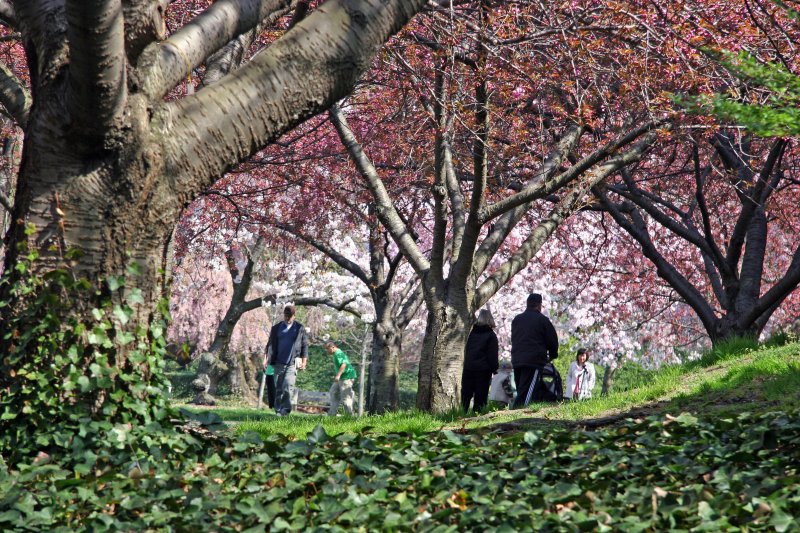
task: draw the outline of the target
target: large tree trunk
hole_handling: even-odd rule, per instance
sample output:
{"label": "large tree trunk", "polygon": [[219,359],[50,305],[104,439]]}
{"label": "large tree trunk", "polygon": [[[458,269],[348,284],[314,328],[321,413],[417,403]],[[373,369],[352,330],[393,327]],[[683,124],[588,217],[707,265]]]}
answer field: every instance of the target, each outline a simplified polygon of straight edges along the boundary
{"label": "large tree trunk", "polygon": [[[172,223],[180,210],[177,199],[159,187],[152,187],[156,163],[148,158],[159,141],[151,136],[133,135],[129,129],[114,142],[108,139],[104,150],[89,140],[74,139],[70,133],[70,117],[44,102],[31,116],[23,153],[15,201],[14,220],[21,221],[10,228],[5,266],[8,270],[18,261],[21,250],[18,246],[24,243],[28,249],[41,251],[41,258],[35,268],[44,271],[57,266],[70,268],[77,277],[84,277],[99,287],[106,278],[126,274],[126,268],[136,263],[138,275],[128,270],[126,293],[135,287],[141,291],[142,302],[134,308],[133,322],[145,325],[150,321],[160,298],[164,295],[164,279],[161,273],[166,265],[165,249]],[[75,302],[78,311],[90,309],[95,302]],[[131,109],[133,121],[144,118],[147,112]],[[80,254],[68,255],[71,248],[79,248]],[[155,205],[159,209],[146,209]]]}
{"label": "large tree trunk", "polygon": [[417,407],[422,410],[438,413],[449,411],[460,406],[460,388],[466,342],[472,322],[472,312],[466,304],[466,299],[455,305],[452,303],[429,306],[428,317],[420,364],[419,383],[417,397]]}
{"label": "large tree trunk", "polygon": [[[33,105],[18,105],[26,133],[12,220],[23,221],[8,230],[5,269],[17,264],[21,242],[46,255],[35,267],[38,272],[68,264],[76,274],[94,282],[123,273],[132,260],[143,270],[134,285],[143,292],[133,320],[145,326],[154,312],[164,286],[165,246],[183,207],[233,166],[240,163],[296,125],[348,94],[384,41],[401,28],[423,5],[422,0],[334,0],[317,9],[245,66],[218,83],[182,99],[165,101],[163,97],[224,44],[253,28],[278,8],[267,2],[245,2],[240,12],[217,3],[163,43],[149,43],[134,66],[126,61],[124,23],[129,23],[128,45],[136,40],[133,15],[126,11],[126,21],[116,2],[19,2],[17,16],[27,56]],[[65,258],[70,247],[80,247],[83,255]],[[76,302],[76,306],[90,309],[93,302]],[[164,12],[154,8],[150,15],[160,17]]]}

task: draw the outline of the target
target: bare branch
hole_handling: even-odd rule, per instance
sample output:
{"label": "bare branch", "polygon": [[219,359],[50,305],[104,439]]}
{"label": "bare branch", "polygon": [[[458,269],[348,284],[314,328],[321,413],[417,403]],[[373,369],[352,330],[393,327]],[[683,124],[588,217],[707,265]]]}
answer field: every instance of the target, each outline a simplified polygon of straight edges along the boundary
{"label": "bare branch", "polygon": [[143,52],[137,68],[142,91],[153,100],[159,100],[185,77],[190,71],[203,63],[212,54],[240,35],[254,28],[259,24],[273,16],[284,13],[292,4],[292,0],[221,0],[216,2],[201,14],[172,35],[167,40],[151,45]]}
{"label": "bare branch", "polygon": [[120,0],[68,0],[66,4],[67,32],[70,49],[69,80],[66,97],[67,107],[78,130],[87,135],[102,136],[119,119],[127,99],[125,60],[124,23]]}
{"label": "bare branch", "polygon": [[658,276],[665,280],[684,300],[697,314],[707,331],[714,331],[717,319],[713,309],[698,290],[671,264],[664,257],[657,249],[652,241],[645,222],[636,209],[630,209],[630,219],[622,214],[617,205],[610,201],[602,189],[595,187],[592,191],[617,224],[621,227],[638,242],[642,249],[643,254],[656,266]]}
{"label": "bare branch", "polygon": [[289,224],[277,223],[276,227],[305,242],[315,248],[335,262],[338,265],[356,277],[369,287],[370,283],[369,276],[358,264],[339,253],[332,247],[323,242],[316,239],[297,230],[297,228]]}
{"label": "bare branch", "polygon": [[[346,312],[360,319],[362,318],[361,312],[349,305],[355,301],[355,296],[342,301],[337,301],[329,297],[324,296],[318,297],[296,296],[291,299],[293,304],[300,306],[326,306],[336,310]],[[242,312],[244,312],[261,307],[263,303],[274,304],[278,301],[275,294],[267,295],[244,302],[241,306]]]}
{"label": "bare branch", "polygon": [[[547,180],[535,186],[528,186],[520,192],[483,209],[480,220],[484,223],[516,207],[537,199],[543,198],[568,184],[594,165],[614,153],[622,147],[634,141],[643,135],[659,126],[659,122],[648,122],[626,133],[585,157],[565,171],[551,180]],[[559,144],[565,144],[569,139],[568,135]],[[620,166],[627,164],[623,162]]]}
{"label": "bare branch", "polygon": [[430,269],[430,264],[416,243],[406,224],[402,221],[377,172],[355,137],[338,105],[330,109],[330,118],[336,128],[342,142],[348,151],[358,170],[372,193],[376,204],[375,212],[380,221],[389,232],[409,262],[420,277],[424,276]]}

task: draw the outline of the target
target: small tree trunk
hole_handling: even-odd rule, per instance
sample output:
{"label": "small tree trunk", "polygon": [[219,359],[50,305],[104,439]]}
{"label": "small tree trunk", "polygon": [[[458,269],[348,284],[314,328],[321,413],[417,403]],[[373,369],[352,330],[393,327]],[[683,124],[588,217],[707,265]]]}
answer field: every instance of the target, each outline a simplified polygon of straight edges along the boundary
{"label": "small tree trunk", "polygon": [[389,321],[377,324],[373,331],[373,344],[369,375],[369,388],[367,408],[371,414],[378,414],[397,409],[399,405],[399,377],[401,346],[401,332]]}
{"label": "small tree trunk", "polygon": [[610,391],[613,383],[613,377],[616,371],[616,367],[612,368],[612,366],[608,364],[605,368],[602,385],[601,395],[603,396],[608,395]]}

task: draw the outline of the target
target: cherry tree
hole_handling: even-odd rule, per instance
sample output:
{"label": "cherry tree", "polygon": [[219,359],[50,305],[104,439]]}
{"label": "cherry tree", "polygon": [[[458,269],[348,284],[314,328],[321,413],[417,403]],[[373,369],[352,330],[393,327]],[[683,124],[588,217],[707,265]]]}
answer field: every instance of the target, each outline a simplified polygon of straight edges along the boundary
{"label": "cherry tree", "polygon": [[[558,10],[541,14],[532,5],[529,11],[489,9],[484,4],[480,9],[466,10],[457,18],[435,14],[407,30],[410,41],[391,46],[396,72],[403,72],[404,94],[416,95],[416,101],[404,109],[394,127],[408,139],[410,122],[427,138],[425,162],[412,166],[382,160],[390,150],[381,146],[370,127],[375,121],[359,91],[352,97],[350,107],[334,108],[329,115],[356,169],[374,197],[376,214],[422,281],[428,318],[421,362],[417,404],[422,409],[441,411],[451,409],[457,400],[464,345],[475,312],[526,266],[552,233],[573,212],[580,207],[589,188],[639,158],[655,140],[661,120],[647,113],[591,118],[606,105],[601,93],[590,103],[592,92],[574,81],[575,92],[565,91],[564,79],[575,75],[570,67],[562,79],[551,74],[564,68],[558,60],[569,58],[574,39],[598,29],[582,20],[589,15]],[[387,186],[385,177],[399,168],[414,174],[416,183],[428,190],[430,224],[425,231],[407,223],[409,216]],[[543,48],[552,52],[539,63],[530,60]],[[367,92],[371,102],[380,88],[376,85]],[[543,29],[538,15],[544,15],[549,26]]]}
{"label": "cherry tree", "polygon": [[[16,263],[20,242],[43,252],[39,269],[61,263],[65,249],[79,246],[84,253],[71,266],[75,274],[96,280],[123,270],[131,260],[141,265],[143,273],[137,283],[146,303],[134,320],[147,322],[161,293],[163,278],[159,273],[166,261],[165,246],[183,207],[232,167],[348,93],[382,44],[422,7],[422,0],[332,0],[309,12],[307,4],[281,0],[219,1],[207,6],[168,36],[164,16],[185,5],[180,3],[122,0],[50,2],[50,1],[2,2],[4,23],[18,35],[26,56],[26,77],[12,76],[11,68],[3,70],[1,104],[26,133],[13,210],[14,225],[6,236],[5,266]],[[267,47],[216,82],[182,94],[172,91],[188,77],[192,88],[195,68],[213,72],[214,54],[257,27],[279,23]]]}
{"label": "cherry tree", "polygon": [[[737,133],[721,131],[704,140],[690,142],[674,155],[671,166],[661,158],[654,160],[655,167],[645,164],[622,173],[623,180],[596,188],[597,199],[611,218],[635,241],[645,258],[655,266],[658,275],[695,313],[708,337],[714,344],[735,336],[758,337],[775,311],[800,283],[800,250],[797,233],[800,223],[794,209],[800,199],[796,171],[797,153],[788,140],[758,141]],[[667,174],[673,179],[653,179]]]}

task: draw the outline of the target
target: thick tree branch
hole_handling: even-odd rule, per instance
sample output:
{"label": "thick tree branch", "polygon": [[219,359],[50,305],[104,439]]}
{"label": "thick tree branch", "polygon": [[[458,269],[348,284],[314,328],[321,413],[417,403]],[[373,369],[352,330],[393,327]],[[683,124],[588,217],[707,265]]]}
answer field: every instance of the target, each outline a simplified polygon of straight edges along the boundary
{"label": "thick tree branch", "polygon": [[[646,197],[628,175],[625,179],[626,188],[608,186],[608,189],[631,201],[633,203],[638,206],[654,220],[670,231],[678,237],[692,244],[705,253],[710,255],[713,253],[707,242],[703,237],[694,227],[683,224],[662,211],[651,201]],[[622,176],[626,176],[625,171]]]}
{"label": "thick tree branch", "polygon": [[190,71],[205,62],[207,58],[237,37],[251,30],[264,21],[285,13],[293,3],[291,0],[219,0],[164,41],[149,46],[142,54],[137,67],[142,91],[153,100],[158,100],[188,75]]}
{"label": "thick tree branch", "polygon": [[407,295],[401,300],[403,303],[402,307],[396,315],[395,322],[399,329],[404,330],[414,317],[424,302],[424,288],[422,283],[418,282],[413,285],[413,291],[409,291]]}
{"label": "thick tree branch", "polygon": [[[711,219],[704,190],[706,178],[711,173],[711,166],[702,172],[700,168],[699,149],[695,143],[692,152],[695,181],[695,198],[701,215],[704,237],[711,251],[711,255],[710,259],[723,276],[732,280],[736,279],[736,272],[730,270],[729,266],[718,245],[715,240],[711,224]],[[723,297],[720,301],[724,307],[726,298]]]}
{"label": "thick tree branch", "polygon": [[70,115],[79,132],[94,137],[102,137],[119,119],[125,106],[127,93],[124,30],[124,22],[120,0],[68,0],[66,4],[67,32],[70,50],[69,81],[65,98]]}
{"label": "thick tree branch", "polygon": [[753,307],[747,312],[741,315],[738,321],[739,325],[745,327],[759,320],[766,322],[771,314],[783,301],[787,297],[797,288],[800,283],[800,247],[795,249],[790,265],[782,278],[769,289],[765,294],[761,296]]}
{"label": "thick tree branch", "polygon": [[450,143],[446,142],[444,148],[444,168],[449,199],[452,212],[453,256],[457,257],[461,247],[463,239],[466,222],[466,217],[464,205],[464,198],[459,181],[458,181],[452,159],[452,152],[450,148]]}
{"label": "thick tree branch", "polygon": [[[435,75],[434,104],[434,114],[436,126],[435,144],[434,181],[431,191],[434,202],[434,224],[432,234],[433,235],[430,256],[430,275],[431,281],[439,284],[444,282],[445,251],[447,240],[448,211],[447,206],[448,191],[447,180],[448,171],[444,159],[449,155],[447,137],[448,124],[444,107],[446,99],[446,88],[444,72],[446,67],[446,62],[442,62]],[[461,245],[453,240],[450,246]],[[454,230],[457,223],[454,218],[453,225]]]}
{"label": "thick tree branch", "polygon": [[131,64],[135,64],[142,51],[153,42],[164,39],[167,35],[166,18],[166,11],[171,0],[122,0],[125,31],[125,47],[128,60]]}
{"label": "thick tree branch", "polygon": [[203,78],[203,85],[208,86],[219,81],[226,75],[240,67],[244,59],[246,52],[253,42],[257,34],[258,26],[257,28],[249,31],[235,38],[221,49],[210,56],[206,62],[206,69]]}
{"label": "thick tree branch", "polygon": [[9,197],[2,191],[0,191],[0,205],[9,213],[13,213],[13,203]]}
{"label": "thick tree branch", "polygon": [[52,24],[52,20],[63,20],[64,0],[16,0],[13,5],[17,19],[17,28],[24,36],[24,44],[29,57],[30,76],[33,81],[46,74],[52,75],[51,67],[62,60],[67,50],[65,33],[62,24]]}
{"label": "thick tree branch", "polygon": [[[747,192],[751,187],[744,188],[747,190],[738,190],[742,188],[737,186],[737,193],[740,199],[742,207],[731,235],[726,251],[728,266],[731,270],[737,270],[744,248],[745,240],[757,210],[762,205],[758,201],[770,173],[783,152],[785,145],[785,140],[778,140],[773,146],[759,176],[757,183],[751,190],[758,190],[758,193]],[[734,157],[729,153],[734,152],[733,144],[729,139],[727,143],[717,139],[714,145],[720,154],[726,153],[728,158]],[[743,156],[736,160],[741,161]]]}
{"label": "thick tree branch", "polygon": [[768,224],[766,214],[763,207],[757,207],[751,219],[747,233],[745,246],[740,268],[739,284],[734,303],[736,311],[741,312],[751,308],[760,296],[767,244]]}
{"label": "thick tree branch", "polygon": [[480,308],[502,287],[528,264],[562,222],[585,203],[585,198],[589,192],[609,176],[619,171],[621,165],[629,164],[640,159],[645,149],[650,146],[655,139],[655,134],[648,134],[640,143],[621,156],[609,160],[589,172],[585,179],[568,192],[564,196],[554,207],[545,219],[540,222],[510,259],[488,277],[480,286],[475,294],[474,308]]}
{"label": "thick tree branch", "polygon": [[730,310],[731,306],[730,298],[728,296],[717,269],[717,266],[712,258],[706,253],[701,251],[701,256],[703,260],[704,269],[709,279],[714,294],[723,309]]}
{"label": "thick tree branch", "polygon": [[157,137],[161,139],[165,158],[163,193],[170,198],[194,197],[233,165],[242,161],[309,117],[329,107],[352,90],[358,78],[385,41],[405,24],[420,7],[421,0],[329,0],[244,66],[217,83],[179,101],[166,103],[154,113],[153,124]]}
{"label": "thick tree branch", "polygon": [[[482,224],[480,217],[480,210],[485,206],[485,197],[488,180],[488,145],[490,132],[489,111],[489,93],[485,70],[486,64],[486,52],[482,49],[479,62],[481,69],[478,74],[479,78],[475,88],[476,105],[475,116],[475,131],[473,141],[473,170],[474,184],[470,204],[468,218],[465,224],[463,211],[460,215],[461,222],[463,229],[458,243],[459,247],[453,249],[453,255],[456,259],[451,276],[454,286],[466,286],[474,264],[475,254]],[[484,21],[485,13],[481,13]]]}
{"label": "thick tree branch", "polygon": [[389,195],[371,162],[356,139],[341,110],[337,106],[333,106],[329,114],[332,122],[336,128],[341,141],[347,150],[357,169],[366,182],[373,196],[375,203],[375,214],[393,238],[415,271],[421,278],[426,275],[430,268],[430,264],[427,259],[417,245],[413,236],[395,208]]}
{"label": "thick tree branch", "polygon": [[7,65],[0,63],[0,103],[6,110],[10,118],[14,120],[23,131],[26,127],[32,101],[31,96],[27,89],[19,78],[18,79]]}

